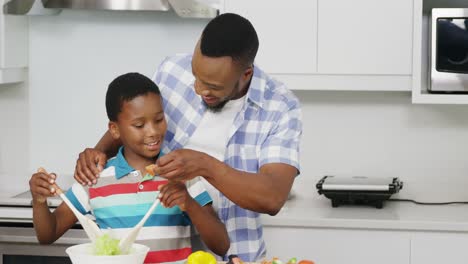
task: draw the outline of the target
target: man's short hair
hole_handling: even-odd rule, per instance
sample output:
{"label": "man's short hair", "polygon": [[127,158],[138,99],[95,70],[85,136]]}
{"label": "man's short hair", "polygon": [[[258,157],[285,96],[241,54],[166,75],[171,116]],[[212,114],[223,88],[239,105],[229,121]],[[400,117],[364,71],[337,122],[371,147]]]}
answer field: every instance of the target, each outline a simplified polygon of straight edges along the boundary
{"label": "man's short hair", "polygon": [[120,113],[122,108],[123,102],[129,101],[141,95],[145,95],[149,93],[160,95],[160,91],[158,87],[152,80],[145,76],[139,73],[133,72],[121,75],[116,78],[109,84],[108,89],[106,95],[106,109],[107,115],[110,121],[117,121],[118,114]]}
{"label": "man's short hair", "polygon": [[257,34],[252,24],[245,18],[239,15],[231,13],[226,13],[216,17],[209,22],[202,33],[200,46],[201,52],[204,56],[213,57],[217,57],[230,56],[235,61],[246,67],[250,66],[254,61],[259,45]]}

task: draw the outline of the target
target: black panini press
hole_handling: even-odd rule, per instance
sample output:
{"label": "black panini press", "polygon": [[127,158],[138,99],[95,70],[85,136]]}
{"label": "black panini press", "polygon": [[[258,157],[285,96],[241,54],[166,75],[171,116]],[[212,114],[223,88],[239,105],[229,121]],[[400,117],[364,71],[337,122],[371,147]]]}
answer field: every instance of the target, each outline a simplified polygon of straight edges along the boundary
{"label": "black panini press", "polygon": [[330,199],[333,207],[337,207],[343,204],[370,205],[380,209],[383,205],[384,201],[389,199],[391,195],[398,192],[403,187],[403,183],[397,178],[392,177],[378,178],[371,178],[363,176],[346,177],[330,176],[324,176],[316,185],[319,194],[321,194]]}

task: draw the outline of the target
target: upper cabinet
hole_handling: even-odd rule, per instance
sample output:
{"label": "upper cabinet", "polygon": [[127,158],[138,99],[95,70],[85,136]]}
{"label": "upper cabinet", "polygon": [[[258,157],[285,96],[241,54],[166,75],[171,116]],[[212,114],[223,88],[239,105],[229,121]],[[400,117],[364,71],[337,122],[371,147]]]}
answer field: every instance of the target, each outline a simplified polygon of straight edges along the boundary
{"label": "upper cabinet", "polygon": [[317,33],[317,0],[300,0],[289,2],[274,0],[258,0],[254,1],[246,0],[225,0],[225,12],[235,13],[240,14],[249,19],[256,29],[259,38],[260,44],[256,62],[262,69],[271,74],[311,74],[316,73],[317,61],[317,43],[316,39]]}
{"label": "upper cabinet", "polygon": [[256,61],[264,70],[285,83],[290,89],[303,90],[366,90],[389,91],[410,91],[412,83],[413,0],[300,0],[296,1],[262,0],[253,1],[241,0],[225,0],[224,12],[232,12],[240,14],[248,18],[256,28],[260,39],[259,53]]}
{"label": "upper cabinet", "polygon": [[411,0],[320,0],[319,5],[318,23],[319,27],[318,34],[318,72],[325,74],[372,74],[395,75],[412,75],[412,30],[413,4]]}
{"label": "upper cabinet", "polygon": [[[28,18],[24,16],[5,15],[0,12],[0,84],[5,83],[11,83],[24,81],[27,77],[28,57]],[[0,3],[4,4],[1,0]]]}

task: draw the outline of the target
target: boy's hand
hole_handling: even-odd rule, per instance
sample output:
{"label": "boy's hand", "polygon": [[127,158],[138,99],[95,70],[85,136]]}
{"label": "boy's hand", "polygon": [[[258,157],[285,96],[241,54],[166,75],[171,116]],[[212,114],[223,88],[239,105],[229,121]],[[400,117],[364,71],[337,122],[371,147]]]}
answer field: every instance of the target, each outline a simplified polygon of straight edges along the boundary
{"label": "boy's hand", "polygon": [[184,210],[191,205],[194,201],[188,192],[186,187],[184,183],[180,182],[171,181],[166,184],[159,187],[160,193],[158,197],[162,205],[168,208],[172,208],[173,206],[178,205],[182,211],[186,211]]}
{"label": "boy's hand", "polygon": [[48,173],[44,171],[33,174],[29,182],[30,188],[31,193],[33,198],[33,202],[46,203],[47,197],[51,197],[56,195],[56,189],[52,186],[55,182],[56,177],[55,173]]}

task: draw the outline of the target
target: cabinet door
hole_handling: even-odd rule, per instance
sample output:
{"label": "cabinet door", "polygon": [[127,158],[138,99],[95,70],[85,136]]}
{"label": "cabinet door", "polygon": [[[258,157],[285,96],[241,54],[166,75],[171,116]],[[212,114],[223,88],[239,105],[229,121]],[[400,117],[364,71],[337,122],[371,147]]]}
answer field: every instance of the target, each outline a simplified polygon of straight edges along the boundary
{"label": "cabinet door", "polygon": [[24,81],[27,77],[26,67],[28,66],[28,18],[24,16],[20,16],[6,15],[0,12],[0,84],[7,83],[11,83]]}
{"label": "cabinet door", "polygon": [[0,17],[0,50],[1,48],[0,57],[0,68],[13,68],[28,67],[28,21],[27,17],[23,16],[6,15],[2,14]]}
{"label": "cabinet door", "polygon": [[468,252],[467,248],[468,242],[468,233],[458,234],[446,234],[434,233],[432,234],[416,234],[411,239],[411,264],[439,264],[443,263],[458,264],[466,264],[468,259]]}
{"label": "cabinet door", "polygon": [[256,30],[258,35],[260,44],[258,53],[256,59],[256,63],[265,71],[272,74],[307,73],[316,73],[317,21],[317,0],[303,0],[291,1],[269,0],[225,0],[225,8],[224,12],[235,13],[239,14],[247,18],[252,23]]}
{"label": "cabinet door", "polygon": [[318,11],[318,72],[324,74],[371,74],[410,75],[412,71],[412,32],[413,0],[319,0]]}
{"label": "cabinet door", "polygon": [[270,227],[264,227],[264,235],[267,246],[267,257],[270,258],[276,256],[285,261],[292,257],[296,257],[299,259],[308,259],[312,260],[316,263],[339,264],[349,263],[370,264],[409,264],[410,254],[410,242],[408,234],[401,232],[369,231],[365,230],[348,230],[326,229],[300,228]]}

